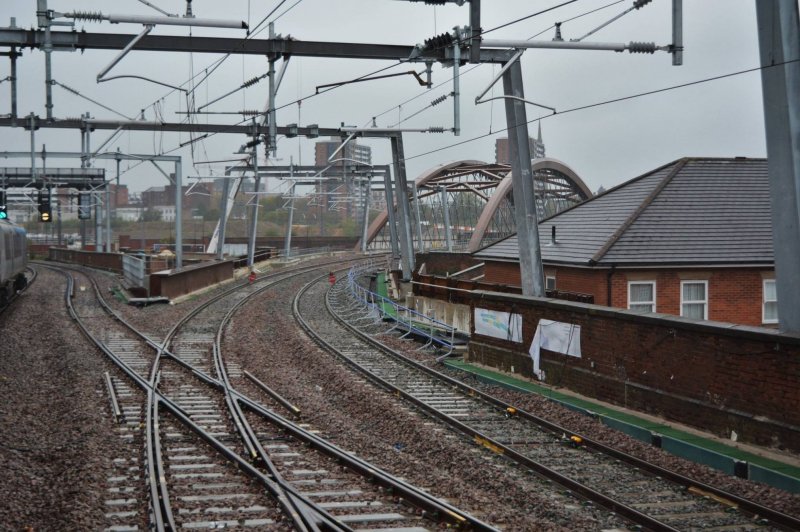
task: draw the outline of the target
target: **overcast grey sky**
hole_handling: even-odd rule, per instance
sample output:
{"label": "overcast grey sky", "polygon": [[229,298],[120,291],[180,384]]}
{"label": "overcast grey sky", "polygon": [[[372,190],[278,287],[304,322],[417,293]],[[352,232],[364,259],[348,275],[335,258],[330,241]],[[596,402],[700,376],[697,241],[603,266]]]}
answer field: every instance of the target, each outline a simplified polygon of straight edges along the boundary
{"label": "overcast grey sky", "polygon": [[[766,156],[759,71],[703,84],[543,119],[541,124],[548,155],[569,164],[593,190],[614,186],[670,161],[685,156]],[[684,66],[674,67],[667,52],[646,55],[600,51],[528,50],[521,59],[527,99],[563,110],[759,66],[754,0],[684,0]],[[468,6],[433,6],[397,0],[286,0],[273,17],[277,33],[303,40],[400,44],[411,45],[469,23]],[[392,126],[452,90],[452,70],[435,65],[432,91],[420,87],[410,76],[348,85],[278,110],[278,124],[367,125],[375,115],[379,127]],[[462,136],[414,134],[404,136],[409,178],[437,164],[464,159],[494,160],[494,139],[504,135],[505,117],[502,100],[476,106],[473,99],[488,84],[498,67],[490,65],[462,68]],[[96,84],[95,76],[117,54],[116,50],[53,53],[53,79],[126,115],[135,117],[144,108],[145,118],[181,121],[186,98],[161,86],[131,79]],[[246,139],[237,135],[218,135],[173,152],[187,135],[134,132],[123,134],[108,147],[131,153],[169,153],[184,156],[184,175],[221,175],[225,165],[200,164],[204,161],[230,158]],[[292,58],[276,101],[280,107],[312,94],[318,85],[351,79],[393,64],[379,61]],[[146,76],[171,85],[182,84],[220,59],[219,55],[140,52],[132,51],[110,73]],[[662,46],[671,43],[671,0],[656,0],[586,39],[605,42],[653,41]],[[199,106],[266,72],[266,58],[231,56],[195,91]],[[583,0],[489,33],[487,39],[525,39],[544,31],[537,39],[553,39],[552,24],[613,3],[613,0]],[[20,90],[18,113],[44,115],[44,53],[26,49],[18,64]],[[246,20],[255,25],[281,1],[195,0],[192,5],[196,17]],[[485,30],[556,5],[562,1],[483,0],[482,25]],[[117,14],[159,14],[138,1],[49,0],[49,8],[58,11],[88,10]],[[58,87],[54,87],[54,117],[75,117],[87,111],[97,118],[118,118],[111,113]],[[626,0],[562,25],[564,39],[577,38],[631,6],[633,0]],[[267,90],[266,80],[211,106],[212,110],[264,109]],[[0,4],[0,26],[15,16],[18,27],[35,27],[36,0],[3,0]],[[277,164],[313,163],[313,140],[279,139]],[[36,133],[36,150],[46,144],[48,151],[80,151],[80,133],[42,129]],[[166,181],[151,165],[123,164],[122,182],[137,191]],[[403,127],[453,126],[452,101],[448,101],[402,123]],[[0,130],[0,150],[30,150],[30,135],[23,129],[4,128]],[[142,25],[78,22],[75,28],[93,32],[140,33]],[[387,141],[368,140],[375,164],[389,164],[392,158]],[[245,38],[245,31],[195,28],[193,34]],[[185,13],[184,0],[149,0],[169,13]],[[9,82],[0,84],[0,114],[9,113]],[[152,34],[189,35],[190,28],[159,26]],[[218,115],[201,118],[216,123],[233,123],[241,117]],[[421,71],[424,66],[403,64],[385,72]],[[94,148],[106,140],[110,132],[98,131],[91,134]],[[0,79],[9,75],[9,60],[0,57]],[[48,161],[48,166],[78,166],[76,160]],[[4,166],[27,166],[29,159],[4,160]],[[549,112],[528,106],[529,120]],[[472,141],[468,140],[492,132],[500,133]]]}

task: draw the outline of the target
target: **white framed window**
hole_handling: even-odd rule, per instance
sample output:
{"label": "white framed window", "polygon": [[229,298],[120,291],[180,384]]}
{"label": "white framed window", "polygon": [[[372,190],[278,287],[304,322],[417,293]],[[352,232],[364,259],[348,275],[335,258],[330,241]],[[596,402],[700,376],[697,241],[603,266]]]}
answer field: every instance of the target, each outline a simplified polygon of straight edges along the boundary
{"label": "white framed window", "polygon": [[628,282],[628,309],[647,312],[656,312],[656,285],[655,281],[636,281],[634,282]]}
{"label": "white framed window", "polygon": [[556,277],[554,276],[546,276],[545,279],[545,289],[548,290],[555,290],[556,288]]}
{"label": "white framed window", "polygon": [[778,323],[777,292],[776,287],[776,283],[774,279],[765,279],[763,282],[763,311],[762,322],[766,324],[771,324]]}
{"label": "white framed window", "polygon": [[699,320],[708,320],[708,281],[688,280],[690,281],[681,281],[681,316]]}

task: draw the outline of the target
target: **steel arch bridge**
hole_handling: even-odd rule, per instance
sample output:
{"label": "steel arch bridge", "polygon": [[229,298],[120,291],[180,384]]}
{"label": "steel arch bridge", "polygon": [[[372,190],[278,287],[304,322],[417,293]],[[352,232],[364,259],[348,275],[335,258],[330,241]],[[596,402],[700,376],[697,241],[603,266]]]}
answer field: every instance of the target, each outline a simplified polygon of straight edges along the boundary
{"label": "steel arch bridge", "polygon": [[[447,208],[453,250],[471,252],[516,232],[513,201],[511,167],[503,164],[492,164],[474,160],[464,160],[437,166],[421,174],[415,181],[417,191],[416,200],[409,194],[411,209],[411,225],[415,250],[446,250],[445,204]],[[537,218],[541,220],[589,198],[592,194],[581,178],[563,162],[552,158],[542,158],[532,161],[535,184]],[[367,249],[373,251],[391,249],[388,222],[388,213],[385,209],[370,224],[367,231]]]}

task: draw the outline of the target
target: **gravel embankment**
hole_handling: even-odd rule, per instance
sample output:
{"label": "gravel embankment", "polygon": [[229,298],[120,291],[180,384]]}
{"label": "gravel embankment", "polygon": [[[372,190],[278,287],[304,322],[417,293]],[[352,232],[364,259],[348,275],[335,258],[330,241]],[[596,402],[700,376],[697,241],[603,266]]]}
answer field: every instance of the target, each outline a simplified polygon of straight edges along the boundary
{"label": "gravel embankment", "polygon": [[[505,530],[553,530],[598,529],[610,523],[582,508],[580,502],[531,488],[538,481],[510,466],[501,458],[471,445],[365,382],[311,342],[294,322],[289,307],[290,295],[300,287],[296,283],[279,294],[271,292],[241,310],[227,332],[224,354],[302,408],[307,421],[340,446]],[[79,530],[103,528],[105,492],[111,458],[120,454],[101,374],[109,369],[101,355],[77,330],[63,307],[64,278],[40,267],[40,278],[11,311],[0,316],[0,461],[4,480],[0,485],[0,529]],[[462,373],[436,367],[440,370],[569,429],[666,467],[794,515],[800,515],[800,496],[725,475],[673,456],[613,430],[588,417],[563,408],[539,396],[523,394],[481,384]],[[224,285],[175,305],[157,305],[138,310],[115,300],[111,305],[140,329],[159,337],[198,303],[231,286]],[[386,335],[381,340],[408,355],[433,365],[432,354],[414,351],[418,345]],[[116,277],[98,272],[95,276],[110,301],[109,289],[120,283]]]}
{"label": "gravel embankment", "polygon": [[295,293],[303,284],[295,283],[290,289],[266,295],[242,309],[227,332],[223,352],[226,360],[234,360],[301,409],[307,422],[345,450],[352,451],[390,473],[429,490],[434,494],[494,525],[507,530],[597,530],[622,521],[597,516],[600,512],[584,509],[576,500],[553,493],[550,487],[512,466],[504,459],[468,443],[423,415],[416,413],[390,395],[373,387],[307,338],[294,320],[285,293]]}
{"label": "gravel embankment", "polygon": [[0,467],[3,479],[0,486],[0,530],[96,530],[104,527],[105,482],[111,469],[110,457],[115,456],[118,439],[113,434],[113,424],[102,378],[105,367],[101,355],[74,326],[63,305],[64,278],[40,267],[39,278],[11,309],[0,316],[0,452]]}
{"label": "gravel embankment", "polygon": [[380,336],[379,341],[410,358],[414,359],[488,394],[561,426],[571,432],[581,434],[664,468],[701,481],[708,484],[794,516],[800,516],[800,494],[792,494],[767,485],[748,481],[727,475],[709,467],[680,458],[608,427],[599,421],[588,416],[575,412],[536,394],[526,394],[483,383],[465,372],[448,368],[442,364],[437,364],[433,353],[416,351],[418,345],[412,341],[399,339],[393,336]]}

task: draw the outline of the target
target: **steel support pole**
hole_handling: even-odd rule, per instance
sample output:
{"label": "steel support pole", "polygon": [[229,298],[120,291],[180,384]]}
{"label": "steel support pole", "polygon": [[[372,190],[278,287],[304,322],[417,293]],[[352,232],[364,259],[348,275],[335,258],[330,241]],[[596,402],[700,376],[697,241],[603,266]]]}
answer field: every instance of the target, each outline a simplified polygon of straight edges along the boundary
{"label": "steel support pole", "polygon": [[505,98],[505,104],[512,176],[513,196],[515,208],[515,217],[520,258],[521,279],[523,295],[545,297],[544,280],[535,203],[535,192],[530,153],[526,110],[523,102],[524,94],[520,62],[516,61],[503,75],[504,91],[506,96],[513,96],[520,99]]}
{"label": "steel support pole", "polygon": [[46,105],[45,103],[47,120],[49,121],[53,119],[53,104],[52,89],[53,85],[52,78],[52,55],[51,32],[49,24],[45,30],[45,43],[44,47],[45,57],[45,63]]}
{"label": "steel support pole", "polygon": [[800,333],[800,226],[800,102],[796,99],[800,93],[800,29],[798,6],[796,0],[776,0],[770,2],[756,1],[756,5],[761,63],[764,67],[761,71],[770,186],[779,327],[783,332]]}
{"label": "steel support pole", "polygon": [[672,46],[675,48],[672,52],[672,63],[675,67],[683,64],[683,0],[672,0],[672,25],[673,41]]}
{"label": "steel support pole", "polygon": [[182,269],[183,254],[182,217],[182,199],[183,195],[182,188],[182,164],[179,158],[175,163],[175,183],[176,191],[175,202],[176,206],[175,227],[175,269]]}
{"label": "steel support pole", "polygon": [[291,251],[291,243],[293,219],[294,204],[295,184],[293,177],[294,175],[294,170],[293,159],[290,159],[290,181],[292,184],[290,190],[290,198],[289,209],[285,239],[285,251],[284,255],[286,260],[290,259]]}
{"label": "steel support pole", "polygon": [[420,252],[425,252],[425,245],[422,232],[420,207],[416,182],[412,182],[412,193],[415,215],[415,226],[418,245],[417,248]]}
{"label": "steel support pole", "polygon": [[16,61],[18,54],[13,46],[10,53],[11,69],[10,73],[11,81],[10,79],[11,87],[11,116],[12,120],[16,120],[18,115],[17,114],[17,65]]}
{"label": "steel support pole", "polygon": [[411,216],[408,196],[408,192],[402,134],[398,134],[391,137],[392,154],[395,171],[395,191],[398,208],[399,237],[403,280],[410,280],[414,267],[414,249],[411,228]]}
{"label": "steel support pole", "polygon": [[480,38],[481,32],[480,21],[481,17],[480,15],[481,11],[480,0],[470,0],[470,30],[471,36],[469,50],[470,48],[470,63],[480,63]]}
{"label": "steel support pole", "polygon": [[257,145],[253,146],[252,165],[255,173],[254,188],[254,195],[253,199],[254,203],[251,208],[252,217],[251,222],[248,246],[248,260],[247,262],[248,268],[252,270],[254,266],[254,256],[255,250],[258,215],[259,198],[258,194],[260,186],[260,177],[258,172],[257,155]]}
{"label": "steel support pole", "polygon": [[460,32],[457,27],[454,29],[455,37],[455,41],[453,51],[453,91],[454,113],[454,123],[453,132],[454,136],[460,136],[460,73],[461,49]]}
{"label": "steel support pole", "polygon": [[392,266],[396,265],[400,257],[395,211],[395,206],[391,175],[388,171],[384,176],[385,198],[387,207],[389,230],[391,255],[392,257]]}
{"label": "steel support pole", "polygon": [[105,237],[104,241],[105,241],[106,252],[111,254],[112,250],[111,223],[111,200],[110,187],[109,183],[106,183],[105,186],[106,207],[105,212],[105,218],[106,226]]}
{"label": "steel support pole", "polygon": [[[275,101],[277,89],[275,81],[275,62],[278,56],[273,54],[269,59],[268,79],[269,83],[269,97],[268,101],[269,109],[268,113],[269,119],[269,143],[268,147],[273,157],[277,157],[277,131]],[[274,23],[269,22],[269,33],[270,39],[275,39],[274,27]]]}
{"label": "steel support pole", "polygon": [[441,201],[442,207],[444,214],[444,220],[446,240],[447,250],[448,252],[452,252],[453,246],[449,212],[449,205],[446,187],[442,186],[440,189],[441,195]]}
{"label": "steel support pole", "polygon": [[[111,223],[112,219],[112,214],[110,194],[110,187],[109,183],[106,183],[107,195],[106,225],[107,231],[107,252],[112,252],[112,243],[113,239]],[[119,201],[120,166],[121,159],[118,155],[116,158],[116,179],[115,177],[116,185],[114,191],[114,210],[115,212]],[[117,154],[120,154],[120,149],[117,147]]]}
{"label": "steel support pole", "polygon": [[[101,194],[94,189],[91,195],[94,206],[94,218],[95,248],[95,252],[102,252],[103,248],[102,219]],[[90,134],[89,124],[85,124],[84,133],[85,138],[84,143],[85,150],[84,155],[84,166],[87,168],[91,166],[91,161],[89,157],[91,153]],[[90,115],[88,111],[85,115],[88,120]]]}
{"label": "steel support pole", "polygon": [[39,27],[44,29],[44,40],[42,48],[45,54],[45,72],[46,114],[48,122],[53,119],[52,86],[52,54],[53,48],[51,28],[51,22],[48,16],[47,0],[37,0],[37,20]]}
{"label": "steel support pole", "polygon": [[217,226],[216,253],[218,260],[223,260],[224,254],[225,231],[228,214],[227,210],[228,206],[228,200],[230,185],[230,179],[227,175],[223,180],[223,188],[220,207],[220,218]]}
{"label": "steel support pole", "polygon": [[95,252],[102,252],[103,248],[102,219],[102,215],[101,196],[100,192],[95,191],[92,195],[94,202],[95,228]]}
{"label": "steel support pole", "polygon": [[56,219],[58,238],[58,245],[61,246],[63,241],[62,222],[62,206],[60,196],[56,199],[56,205],[57,219]]}
{"label": "steel support pole", "polygon": [[366,185],[364,193],[363,212],[363,219],[361,243],[361,249],[362,253],[367,253],[367,239],[369,220],[369,208],[371,192],[371,176],[369,176]]}
{"label": "steel support pole", "polygon": [[[31,174],[33,183],[35,184],[37,177],[36,173],[35,152],[35,116],[32,111],[29,116],[30,122],[30,142]],[[83,136],[82,141],[83,143]]]}

